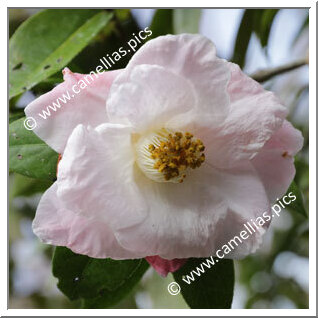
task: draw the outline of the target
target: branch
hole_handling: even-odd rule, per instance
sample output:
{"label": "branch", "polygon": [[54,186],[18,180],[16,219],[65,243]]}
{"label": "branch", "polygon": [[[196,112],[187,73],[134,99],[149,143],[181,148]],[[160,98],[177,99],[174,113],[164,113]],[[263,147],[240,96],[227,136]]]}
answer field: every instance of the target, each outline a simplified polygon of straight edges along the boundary
{"label": "branch", "polygon": [[260,83],[268,80],[277,75],[285,73],[293,70],[300,67],[308,64],[308,57],[301,59],[278,67],[267,69],[262,70],[258,71],[251,75],[252,78]]}

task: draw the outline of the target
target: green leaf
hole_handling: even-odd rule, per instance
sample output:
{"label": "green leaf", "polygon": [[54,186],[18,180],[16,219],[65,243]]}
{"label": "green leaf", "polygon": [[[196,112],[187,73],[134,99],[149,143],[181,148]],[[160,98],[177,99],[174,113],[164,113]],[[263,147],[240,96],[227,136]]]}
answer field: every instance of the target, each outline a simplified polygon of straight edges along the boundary
{"label": "green leaf", "polygon": [[[107,54],[105,53],[118,52],[119,48],[126,45],[132,38],[132,34],[139,34],[140,29],[133,16],[131,15],[130,10],[116,9],[114,12],[114,18],[107,25],[94,39],[89,46],[86,46],[81,53],[76,56],[72,62],[81,69],[80,73],[88,73],[92,70],[96,69],[96,66],[101,62],[98,60]],[[131,51],[130,53],[123,56],[113,65],[112,65],[110,70],[125,68],[134,53]],[[141,47],[141,42],[137,47],[137,49]]]}
{"label": "green leaf", "polygon": [[254,15],[257,14],[258,10],[248,9],[246,9],[244,13],[237,33],[235,45],[233,54],[231,60],[242,68],[244,67],[245,63],[245,59],[250,39],[252,35],[254,27]]}
{"label": "green leaf", "polygon": [[288,209],[290,209],[298,213],[299,213],[307,218],[308,218],[308,216],[305,208],[304,205],[302,194],[299,188],[295,182],[296,181],[293,181],[290,186],[288,190],[287,189],[287,194],[291,192],[296,196],[296,197],[295,201],[292,201],[291,204],[288,205]]}
{"label": "green leaf", "polygon": [[260,11],[260,15],[256,17],[255,22],[255,31],[257,36],[259,37],[262,47],[266,47],[267,46],[271,28],[273,21],[277,14],[279,10],[277,9],[262,9],[258,11]]}
{"label": "green leaf", "polygon": [[129,293],[141,278],[149,266],[147,262],[143,259],[131,260],[122,260],[118,261],[110,259],[97,259],[82,255],[76,254],[64,247],[56,247],[53,259],[53,275],[59,279],[58,287],[69,299],[74,300],[79,298],[83,299],[83,306],[86,308],[108,308],[116,303]]}
{"label": "green leaf", "polygon": [[231,60],[235,63],[239,64],[242,69],[245,64],[246,55],[250,40],[253,33],[254,32],[260,40],[262,47],[266,47],[267,46],[271,28],[273,21],[279,10],[277,9],[246,9],[243,15],[239,29],[237,33],[235,45],[233,54]]}
{"label": "green leaf", "polygon": [[[184,266],[176,272],[173,275],[176,281],[180,286],[182,295],[185,300],[190,307],[190,308],[201,309],[224,309],[231,308],[232,298],[233,300],[234,280],[234,266],[232,260],[213,258],[215,265],[210,264],[210,268],[205,267],[202,262],[209,264],[205,258],[190,258]],[[198,278],[192,271],[194,270],[198,273],[198,268],[204,271]],[[189,280],[193,273],[194,281]],[[191,283],[189,285],[187,281]]]}
{"label": "green leaf", "polygon": [[173,12],[173,29],[175,34],[186,33],[198,33],[199,31],[199,25],[201,13],[201,9],[174,9]]}
{"label": "green leaf", "polygon": [[9,41],[9,96],[10,98],[30,88],[58,71],[74,58],[96,35],[109,21],[113,14],[102,10],[84,9],[49,9],[40,12],[31,17],[20,26]]}
{"label": "green leaf", "polygon": [[10,113],[9,116],[9,124],[10,124],[15,121],[25,116],[24,112],[23,111],[19,111],[15,113]]}
{"label": "green leaf", "polygon": [[129,19],[130,19],[131,15],[131,13],[130,9],[115,9],[114,12],[116,17],[120,22],[124,22]]}
{"label": "green leaf", "polygon": [[33,195],[37,193],[42,193],[46,190],[52,185],[52,181],[48,180],[42,180],[30,178],[24,176],[16,173],[14,176],[13,180],[14,186],[12,192],[12,196],[14,197],[23,196],[25,197]]}
{"label": "green leaf", "polygon": [[[306,209],[306,211],[308,211],[308,207],[309,185],[309,166],[308,161],[301,157],[302,156],[297,156],[294,158],[294,162],[296,170],[296,174],[294,180],[301,192],[304,196],[304,200]],[[309,136],[308,125],[306,129],[301,129],[304,139],[304,143],[303,150],[305,153],[308,149],[308,142]]]}
{"label": "green leaf", "polygon": [[16,172],[29,177],[33,178],[54,180],[56,177],[56,169],[58,157],[58,154],[40,139],[31,131],[26,129],[24,126],[25,117],[13,122],[9,125],[9,172]]}
{"label": "green leaf", "polygon": [[152,22],[150,26],[150,30],[152,31],[152,35],[148,39],[156,38],[157,37],[163,35],[169,34],[173,34],[174,33],[173,28],[173,10],[171,9],[157,9],[152,20]]}
{"label": "green leaf", "polygon": [[201,13],[201,9],[157,9],[152,20],[150,27],[152,34],[151,38],[155,38],[159,36],[169,34],[192,33],[198,33],[199,29],[199,24]]}

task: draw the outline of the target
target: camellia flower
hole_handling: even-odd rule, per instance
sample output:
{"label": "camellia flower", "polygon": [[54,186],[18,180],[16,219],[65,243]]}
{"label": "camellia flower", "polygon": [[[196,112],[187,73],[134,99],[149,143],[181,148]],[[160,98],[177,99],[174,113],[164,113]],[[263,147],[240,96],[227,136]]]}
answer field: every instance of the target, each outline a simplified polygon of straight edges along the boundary
{"label": "camellia flower", "polygon": [[[162,276],[177,269],[190,257],[208,257],[243,230],[246,222],[256,219],[270,209],[270,205],[286,192],[295,174],[293,156],[302,148],[302,135],[286,120],[287,110],[275,96],[242,72],[238,66],[217,57],[214,45],[203,36],[183,34],[177,36],[167,35],[148,42],[134,55],[125,69],[103,73],[71,100],[45,120],[40,120],[34,132],[63,157],[58,166],[57,180],[44,194],[39,204],[33,224],[34,233],[46,243],[67,247],[75,252],[97,258],[129,259],[145,257]],[[64,82],[31,103],[25,110],[26,115],[33,117],[86,76],[64,69]],[[241,258],[257,250],[268,225],[264,226],[228,254],[227,258]]]}

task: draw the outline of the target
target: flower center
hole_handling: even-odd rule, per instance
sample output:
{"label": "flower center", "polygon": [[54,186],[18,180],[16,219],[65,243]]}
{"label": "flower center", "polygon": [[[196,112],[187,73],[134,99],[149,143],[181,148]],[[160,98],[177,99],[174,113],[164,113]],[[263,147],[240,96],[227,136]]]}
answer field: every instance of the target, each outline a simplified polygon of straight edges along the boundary
{"label": "flower center", "polygon": [[137,158],[136,160],[139,167],[148,178],[158,182],[165,182],[182,183],[188,172],[192,169],[198,168],[205,161],[205,157],[204,153],[205,147],[200,139],[195,138],[191,133],[174,132],[163,128],[159,131],[153,132],[141,138],[137,144],[136,150]]}

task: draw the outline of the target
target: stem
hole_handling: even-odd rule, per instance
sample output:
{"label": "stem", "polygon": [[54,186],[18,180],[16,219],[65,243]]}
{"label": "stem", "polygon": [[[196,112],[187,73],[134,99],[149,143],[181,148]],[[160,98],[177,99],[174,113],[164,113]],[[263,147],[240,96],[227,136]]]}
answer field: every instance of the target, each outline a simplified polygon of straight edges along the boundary
{"label": "stem", "polygon": [[268,80],[277,75],[285,73],[293,70],[300,67],[308,64],[308,58],[304,58],[299,60],[277,67],[268,69],[266,69],[258,71],[251,75],[252,78],[260,83]]}

